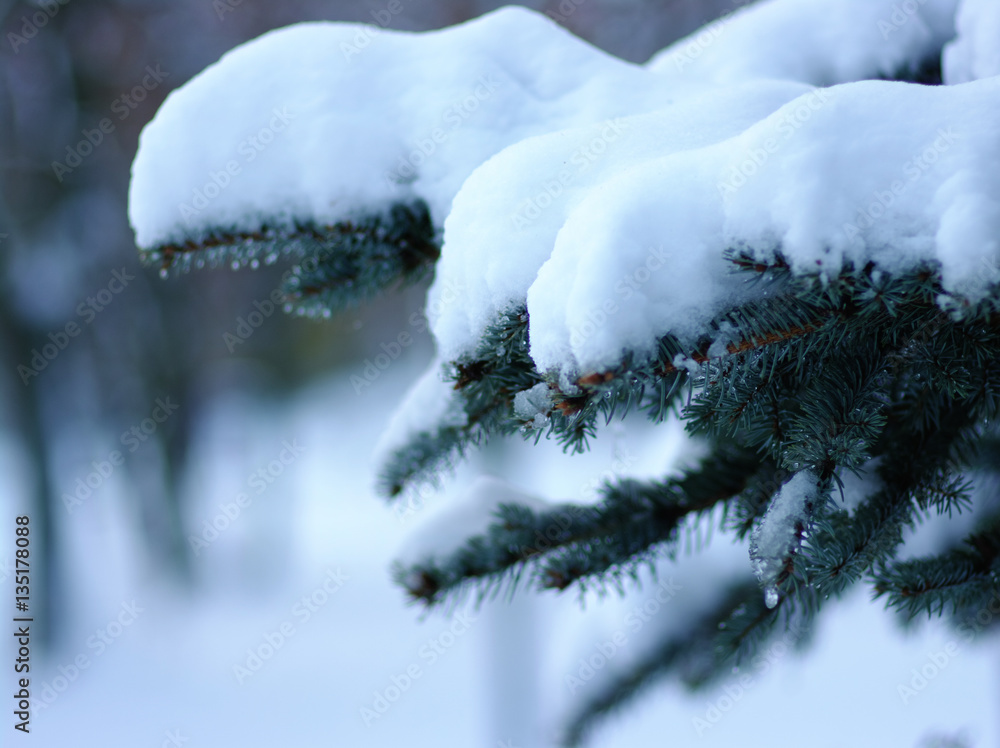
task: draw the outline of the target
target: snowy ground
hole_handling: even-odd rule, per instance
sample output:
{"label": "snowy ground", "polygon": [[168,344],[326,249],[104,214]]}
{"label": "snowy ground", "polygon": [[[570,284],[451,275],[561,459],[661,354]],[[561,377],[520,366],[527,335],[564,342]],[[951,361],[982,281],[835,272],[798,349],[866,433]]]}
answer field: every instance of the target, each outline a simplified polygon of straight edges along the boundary
{"label": "snowy ground", "polygon": [[[654,473],[677,444],[669,428],[607,434],[588,457],[564,458],[554,446],[511,444],[484,456],[411,517],[398,517],[372,495],[369,454],[399,394],[419,368],[402,359],[372,386],[356,396],[346,372],[302,394],[291,406],[268,409],[237,399],[219,405],[205,420],[187,526],[197,532],[242,491],[254,497],[196,559],[197,590],[183,593],[165,587],[124,532],[129,501],[110,484],[63,524],[72,612],[61,647],[33,670],[35,694],[52,700],[32,721],[34,745],[123,747],[196,746],[549,746],[560,719],[588,685],[572,693],[566,676],[588,680],[581,657],[591,658],[598,643],[624,640],[595,679],[641,651],[648,636],[686,606],[696,605],[724,564],[748,563],[745,550],[716,535],[705,567],[700,556],[685,556],[675,568],[664,564],[660,577],[624,599],[588,600],[584,610],[574,595],[523,596],[510,611],[501,603],[459,610],[459,617],[421,616],[389,581],[389,564],[404,540],[478,470],[508,473],[519,486],[555,498],[587,498],[595,476],[624,467],[638,474]],[[966,735],[974,746],[1000,746],[996,642],[967,641],[932,623],[907,636],[860,591],[822,618],[811,648],[802,656],[777,645],[759,662],[714,691],[692,697],[665,683],[600,728],[592,746],[672,746],[799,745],[807,733],[809,746],[919,746],[929,733]],[[303,451],[258,495],[248,476],[280,456],[284,440]],[[943,658],[944,667],[903,703],[898,687]],[[637,626],[634,608],[646,604],[649,623]]]}

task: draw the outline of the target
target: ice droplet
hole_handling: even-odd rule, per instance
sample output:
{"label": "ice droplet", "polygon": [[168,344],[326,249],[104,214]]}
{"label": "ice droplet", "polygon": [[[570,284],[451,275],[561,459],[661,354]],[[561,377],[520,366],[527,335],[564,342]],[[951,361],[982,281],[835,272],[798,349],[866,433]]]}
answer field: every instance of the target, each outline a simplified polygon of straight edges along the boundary
{"label": "ice droplet", "polygon": [[779,599],[777,587],[773,585],[768,585],[765,589],[765,603],[767,608],[771,609],[775,608]]}

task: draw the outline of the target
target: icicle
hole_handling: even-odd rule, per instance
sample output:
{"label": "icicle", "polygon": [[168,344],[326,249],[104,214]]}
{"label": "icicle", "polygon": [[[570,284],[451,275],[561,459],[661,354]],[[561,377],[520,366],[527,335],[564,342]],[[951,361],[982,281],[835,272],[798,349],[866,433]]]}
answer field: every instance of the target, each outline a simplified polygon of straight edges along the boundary
{"label": "icicle", "polygon": [[764,589],[765,599],[765,605],[771,610],[777,606],[779,599],[778,591],[776,585],[769,585]]}
{"label": "icicle", "polygon": [[802,532],[808,527],[813,508],[818,502],[819,481],[813,473],[805,471],[795,474],[773,497],[763,517],[754,529],[751,537],[750,554],[753,570],[765,593],[765,602],[770,609],[776,606],[778,601],[777,581],[786,568],[788,559],[798,553]]}

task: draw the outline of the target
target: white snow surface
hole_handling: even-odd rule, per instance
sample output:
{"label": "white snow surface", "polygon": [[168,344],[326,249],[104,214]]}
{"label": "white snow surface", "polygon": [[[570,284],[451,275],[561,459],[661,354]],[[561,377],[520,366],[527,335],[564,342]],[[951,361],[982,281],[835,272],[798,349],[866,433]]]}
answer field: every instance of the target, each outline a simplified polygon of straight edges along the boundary
{"label": "white snow surface", "polygon": [[[906,4],[897,0],[764,0],[735,10],[657,53],[647,64],[653,70],[687,82],[731,83],[764,78],[791,80],[826,86],[870,77],[889,76],[913,68],[934,55],[954,34],[956,0],[912,0]],[[745,5],[739,0],[734,0],[734,5]]]}
{"label": "white snow surface", "polygon": [[[626,350],[648,353],[665,333],[691,341],[712,317],[753,293],[720,257],[725,249],[741,245],[765,260],[779,249],[799,272],[835,273],[847,262],[874,262],[889,273],[936,263],[948,294],[977,302],[1000,276],[1000,180],[995,169],[1000,139],[997,40],[998,4],[977,0],[766,0],[737,10],[637,67],[612,57],[576,38],[541,14],[513,6],[440,31],[409,33],[356,24],[308,23],[277,30],[238,48],[171,95],[141,136],[130,192],[130,215],[140,247],[153,247],[218,231],[248,231],[309,220],[327,224],[383,211],[396,202],[424,199],[444,234],[444,246],[427,306],[443,361],[471,354],[487,325],[513,306],[528,305],[532,356],[538,368],[572,381],[574,375],[614,367]],[[455,412],[441,383],[425,382],[383,445],[402,446],[405,435],[434,428],[433,416]],[[954,36],[944,71],[951,81],[984,78],[959,85],[931,87],[875,81],[844,82],[916,67]]]}
{"label": "white snow surface", "polygon": [[467,422],[467,416],[453,386],[442,378],[443,361],[438,357],[411,387],[393,415],[375,447],[373,458],[377,465],[386,465],[394,452],[410,443],[422,433],[450,427],[463,427]]}
{"label": "white snow surface", "polygon": [[395,202],[423,198],[429,205],[435,225],[441,226],[456,191],[472,170],[503,147],[529,136],[617,116],[654,110],[673,101],[681,87],[648,70],[606,54],[574,36],[543,15],[512,5],[460,25],[426,33],[398,32],[360,24],[320,22],[299,24],[273,31],[235,49],[169,96],[141,136],[130,185],[129,211],[138,246],[148,248],[199,236],[210,231],[250,231],[308,220],[326,224],[382,211]]}
{"label": "white snow surface", "polygon": [[547,383],[541,382],[528,389],[515,394],[513,406],[515,416],[523,421],[530,422],[534,428],[541,429],[548,423],[549,417],[553,404],[550,387]]}
{"label": "white snow surface", "polygon": [[[671,127],[669,111],[623,121],[630,127],[620,149],[582,175],[524,225],[514,225],[519,198],[542,194],[547,180],[558,179],[558,164],[595,141],[596,128],[553,134],[505,149],[473,174],[460,192],[445,227],[444,249],[429,302],[442,312],[431,323],[445,357],[472,351],[485,326],[507,300],[526,299],[530,322],[531,355],[540,370],[602,370],[616,365],[625,349],[652,351],[657,337],[673,332],[683,339],[695,337],[712,316],[749,293],[744,280],[721,259],[725,249],[742,245],[764,260],[780,249],[796,272],[837,273],[848,260],[860,265],[872,260],[886,272],[902,272],[928,262],[939,266],[946,291],[967,300],[980,300],[996,280],[1000,228],[1000,177],[994,167],[1000,152],[1000,78],[955,86],[937,87],[869,80],[809,91],[733,136],[720,140],[725,123],[701,133],[702,120],[692,116],[692,133],[678,135]],[[438,303],[441,292],[458,290],[459,303]],[[733,130],[748,112],[735,107]]]}
{"label": "white snow surface", "polygon": [[552,509],[555,505],[521,491],[503,480],[490,476],[479,476],[468,490],[444,511],[440,512],[408,535],[396,558],[407,569],[418,564],[446,558],[467,543],[470,538],[483,534],[496,519],[496,512],[502,504],[516,504],[540,511]]}
{"label": "white snow surface", "polygon": [[[568,218],[581,210],[581,203],[591,200],[586,210],[599,210],[596,220],[609,211],[605,205],[595,206],[591,197],[612,178],[636,171],[652,160],[680,152],[692,151],[737,135],[781,106],[812,89],[801,84],[764,81],[704,92],[650,114],[608,120],[572,130],[564,130],[521,141],[492,158],[473,173],[457,196],[445,224],[444,245],[428,300],[428,313],[441,354],[450,361],[473,351],[483,330],[507,309],[525,302],[526,292],[547,260],[560,252],[561,232]],[[532,322],[532,349],[555,332],[549,325],[539,325]],[[699,273],[701,262],[688,251],[692,266],[670,268],[689,279]],[[623,251],[617,238],[601,251],[606,257]],[[606,298],[615,301],[622,295],[614,293],[596,299],[600,307]],[[575,258],[585,265],[593,260],[580,251]],[[691,174],[678,189],[682,191],[690,187]],[[596,237],[587,244],[591,248],[602,240]],[[609,279],[617,283],[622,277],[620,273]],[[655,216],[641,218],[646,226]],[[610,335],[618,331],[605,327]]]}
{"label": "white snow surface", "polygon": [[774,608],[778,601],[775,582],[784,567],[784,561],[790,550],[794,549],[799,541],[797,527],[807,525],[807,505],[818,500],[819,479],[811,471],[803,471],[794,475],[778,492],[772,499],[764,516],[753,530],[750,547],[750,555],[754,572],[760,583],[764,586],[766,603],[769,608]]}
{"label": "white snow surface", "polygon": [[946,46],[943,56],[943,75],[945,83],[956,84],[1000,75],[1000,4],[994,0],[962,0],[957,17],[957,38]]}

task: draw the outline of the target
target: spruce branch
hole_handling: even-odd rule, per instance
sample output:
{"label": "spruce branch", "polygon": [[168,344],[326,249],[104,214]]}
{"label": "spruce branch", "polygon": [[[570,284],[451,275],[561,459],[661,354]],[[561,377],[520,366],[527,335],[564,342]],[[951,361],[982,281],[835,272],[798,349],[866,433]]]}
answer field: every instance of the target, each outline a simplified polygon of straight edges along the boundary
{"label": "spruce branch", "polygon": [[289,273],[284,288],[289,308],[305,314],[326,316],[358,304],[399,283],[412,283],[425,276],[439,257],[439,241],[426,205],[422,201],[411,204],[396,204],[383,213],[373,213],[354,220],[327,225],[309,221],[264,226],[256,231],[212,230],[176,243],[162,245],[139,252],[145,264],[159,266],[161,275],[166,277],[173,268],[186,273],[193,268],[230,266],[234,269],[274,264],[279,258],[290,257],[298,262]]}
{"label": "spruce branch", "polygon": [[784,633],[795,647],[809,636],[819,605],[811,595],[798,599],[785,598],[775,609],[765,607],[756,581],[746,581],[733,585],[723,592],[717,605],[678,632],[674,631],[663,636],[646,653],[624,669],[603,680],[574,713],[564,733],[563,744],[572,747],[581,746],[599,722],[636,698],[658,681],[674,673],[692,691],[704,690],[732,676],[735,668],[745,668],[758,657],[768,655],[768,644]]}
{"label": "spruce branch", "polygon": [[955,616],[964,611],[981,607],[1000,591],[1000,518],[993,516],[958,547],[939,555],[908,561],[882,564],[873,574],[876,597],[886,596],[886,605],[911,619],[922,613],[942,615],[948,609]]}
{"label": "spruce branch", "polygon": [[[952,470],[955,443],[975,432],[974,418],[968,409],[953,403],[942,408],[942,419],[937,430],[921,434],[893,431],[886,436],[887,445],[878,468],[884,487],[863,501],[852,515],[844,510],[830,511],[818,517],[816,530],[807,541],[805,574],[809,582],[826,594],[838,594],[866,574],[877,564],[883,564],[893,556],[902,541],[902,529],[915,523],[915,512],[920,508],[935,504],[945,507],[949,501],[946,494],[934,499],[935,489],[941,487],[940,476]],[[955,490],[955,484],[945,484],[946,489]]]}
{"label": "spruce branch", "polygon": [[502,506],[494,523],[447,557],[396,570],[395,578],[404,585],[411,597],[433,607],[448,596],[466,591],[471,586],[479,586],[483,596],[508,582],[521,579],[526,569],[538,588],[564,590],[575,582],[583,584],[591,577],[602,583],[635,573],[638,565],[656,552],[655,545],[674,545],[683,522],[706,512],[741,492],[760,469],[760,459],[754,452],[729,444],[720,446],[696,467],[675,478],[650,483],[628,480],[604,487],[601,502],[594,506],[565,505],[542,513],[520,506]]}

